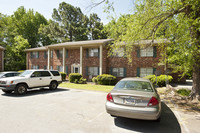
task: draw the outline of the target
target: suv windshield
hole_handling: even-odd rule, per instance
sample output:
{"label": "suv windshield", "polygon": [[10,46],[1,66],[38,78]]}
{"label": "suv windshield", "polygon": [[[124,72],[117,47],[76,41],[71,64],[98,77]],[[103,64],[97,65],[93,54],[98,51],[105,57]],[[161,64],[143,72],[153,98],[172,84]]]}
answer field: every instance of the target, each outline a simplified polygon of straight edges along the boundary
{"label": "suv windshield", "polygon": [[153,91],[150,83],[149,82],[141,81],[121,81],[118,83],[117,84],[114,88],[114,89],[119,90],[130,90],[145,91],[151,92]]}
{"label": "suv windshield", "polygon": [[33,71],[27,70],[25,71],[18,76],[23,77],[24,77],[31,74]]}

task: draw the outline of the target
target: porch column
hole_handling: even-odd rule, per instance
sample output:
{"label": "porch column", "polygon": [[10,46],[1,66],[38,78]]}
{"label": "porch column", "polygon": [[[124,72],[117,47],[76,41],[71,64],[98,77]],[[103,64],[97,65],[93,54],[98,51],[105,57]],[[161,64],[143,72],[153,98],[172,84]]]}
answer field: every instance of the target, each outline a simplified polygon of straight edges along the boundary
{"label": "porch column", "polygon": [[[32,54],[30,53],[32,52],[26,52],[26,70],[30,69],[29,68],[29,58],[28,57],[29,53]],[[3,56],[3,55],[2,54],[2,56]]]}
{"label": "porch column", "polygon": [[103,49],[101,44],[100,47],[100,54],[99,54],[100,56],[99,60],[100,58],[99,63],[99,74],[100,76],[103,72],[102,71],[102,66],[103,68],[102,63],[102,58],[103,60],[102,55],[102,53]]}
{"label": "porch column", "polygon": [[50,58],[51,54],[50,56],[51,52],[50,51],[52,50],[48,49],[48,54],[47,65],[47,69],[51,70],[50,69]]}
{"label": "porch column", "polygon": [[82,70],[83,66],[82,68],[82,63],[83,55],[82,57],[83,53],[83,48],[84,47],[80,46],[80,74],[82,74]]}
{"label": "porch column", "polygon": [[64,74],[66,71],[65,67],[66,61],[66,50],[64,46],[63,48],[63,70]]}

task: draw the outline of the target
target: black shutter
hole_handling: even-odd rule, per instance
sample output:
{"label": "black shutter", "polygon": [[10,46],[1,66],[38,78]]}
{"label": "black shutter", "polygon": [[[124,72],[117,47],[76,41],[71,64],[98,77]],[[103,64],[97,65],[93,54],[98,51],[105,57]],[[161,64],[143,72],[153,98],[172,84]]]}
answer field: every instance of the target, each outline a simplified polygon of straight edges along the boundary
{"label": "black shutter", "polygon": [[86,52],[86,58],[90,57],[89,56],[89,49],[87,47]]}
{"label": "black shutter", "polygon": [[125,78],[127,75],[127,70],[124,66],[124,74],[123,74]]}
{"label": "black shutter", "polygon": [[155,58],[157,55],[157,47],[155,45],[153,48],[153,57]]}
{"label": "black shutter", "polygon": [[88,76],[88,67],[86,67],[86,76]]}
{"label": "black shutter", "polygon": [[137,77],[140,77],[140,67],[137,67]]}
{"label": "black shutter", "polygon": [[109,74],[113,75],[112,74],[112,67],[110,67],[109,70]]}
{"label": "black shutter", "polygon": [[137,52],[137,57],[140,57],[140,47],[138,47]]}
{"label": "black shutter", "polygon": [[66,51],[66,58],[68,58],[68,48]]}

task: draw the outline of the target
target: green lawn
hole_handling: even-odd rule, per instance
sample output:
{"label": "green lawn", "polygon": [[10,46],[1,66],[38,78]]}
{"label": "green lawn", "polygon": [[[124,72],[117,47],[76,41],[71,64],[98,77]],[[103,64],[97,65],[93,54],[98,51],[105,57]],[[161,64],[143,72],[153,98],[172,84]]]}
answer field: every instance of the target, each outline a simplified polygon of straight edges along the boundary
{"label": "green lawn", "polygon": [[77,89],[81,89],[90,90],[99,91],[108,92],[112,90],[114,86],[99,85],[89,84],[79,84],[69,83],[63,82],[63,83],[59,85],[59,87],[63,87]]}

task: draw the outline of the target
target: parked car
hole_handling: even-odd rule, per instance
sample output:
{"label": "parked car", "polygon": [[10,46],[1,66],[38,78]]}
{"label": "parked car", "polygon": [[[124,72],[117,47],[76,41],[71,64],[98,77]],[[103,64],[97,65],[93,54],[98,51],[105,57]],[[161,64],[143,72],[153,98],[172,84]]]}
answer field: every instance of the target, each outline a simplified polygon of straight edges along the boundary
{"label": "parked car", "polygon": [[37,88],[44,87],[48,87],[51,89],[57,89],[57,87],[62,81],[61,76],[59,72],[54,70],[26,70],[18,76],[17,77],[13,77],[0,79],[0,90],[1,88],[3,92],[8,93],[12,93],[13,90],[15,94],[25,94],[27,91],[27,89]]}
{"label": "parked car", "polygon": [[8,71],[6,72],[0,72],[0,78],[12,77],[17,76],[21,73],[14,71]]}
{"label": "parked car", "polygon": [[156,90],[153,86],[151,82],[149,80],[140,78],[124,78],[118,82],[111,92],[107,94],[106,111],[112,116],[119,117],[123,117],[136,119],[151,120],[155,120],[160,121],[161,109],[161,103],[160,98]]}

